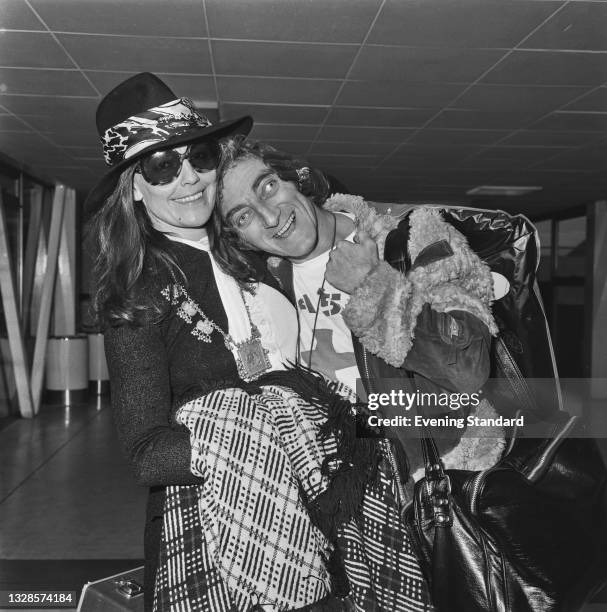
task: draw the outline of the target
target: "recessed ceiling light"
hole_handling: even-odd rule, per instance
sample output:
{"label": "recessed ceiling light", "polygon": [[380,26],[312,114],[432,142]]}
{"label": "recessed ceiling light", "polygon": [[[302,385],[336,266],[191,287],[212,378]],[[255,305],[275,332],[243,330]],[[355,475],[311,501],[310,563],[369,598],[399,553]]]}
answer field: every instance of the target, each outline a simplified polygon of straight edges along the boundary
{"label": "recessed ceiling light", "polygon": [[540,191],[544,188],[540,186],[526,186],[494,185],[482,185],[471,189],[466,192],[466,195],[486,195],[509,196],[518,196]]}

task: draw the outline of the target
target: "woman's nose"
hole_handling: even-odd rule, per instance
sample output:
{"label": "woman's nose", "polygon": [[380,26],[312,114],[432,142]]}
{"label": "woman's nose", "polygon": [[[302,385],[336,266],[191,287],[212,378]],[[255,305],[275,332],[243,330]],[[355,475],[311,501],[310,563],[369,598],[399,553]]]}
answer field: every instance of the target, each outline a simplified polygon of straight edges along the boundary
{"label": "woman's nose", "polygon": [[[190,163],[188,159],[185,159],[183,162],[180,177],[181,183],[184,185],[197,183],[200,179],[200,176]],[[205,173],[206,175],[211,173]]]}

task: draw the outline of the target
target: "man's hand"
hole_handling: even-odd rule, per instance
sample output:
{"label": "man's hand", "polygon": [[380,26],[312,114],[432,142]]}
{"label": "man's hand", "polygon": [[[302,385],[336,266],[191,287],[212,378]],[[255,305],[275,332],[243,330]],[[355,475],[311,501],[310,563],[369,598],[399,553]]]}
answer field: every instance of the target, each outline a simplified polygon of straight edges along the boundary
{"label": "man's hand", "polygon": [[336,288],[350,294],[360,285],[367,274],[379,264],[379,258],[376,244],[366,232],[361,231],[356,234],[355,243],[344,241],[338,242],[335,248],[330,254],[325,274],[326,280]]}

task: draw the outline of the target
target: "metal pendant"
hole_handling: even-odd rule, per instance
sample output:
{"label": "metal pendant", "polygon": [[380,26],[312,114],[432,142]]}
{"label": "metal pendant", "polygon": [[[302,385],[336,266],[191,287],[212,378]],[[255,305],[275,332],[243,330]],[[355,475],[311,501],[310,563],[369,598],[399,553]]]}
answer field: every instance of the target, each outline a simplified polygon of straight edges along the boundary
{"label": "metal pendant", "polygon": [[250,338],[250,339],[234,345],[236,355],[236,361],[239,375],[243,380],[248,381],[254,380],[271,367],[271,364],[268,357],[268,351],[263,347],[259,338]]}

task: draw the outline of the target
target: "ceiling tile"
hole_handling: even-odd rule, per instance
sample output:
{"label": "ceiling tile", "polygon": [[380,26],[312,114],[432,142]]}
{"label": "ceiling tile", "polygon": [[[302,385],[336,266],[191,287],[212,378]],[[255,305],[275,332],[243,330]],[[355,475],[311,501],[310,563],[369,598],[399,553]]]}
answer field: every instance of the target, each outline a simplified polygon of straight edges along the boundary
{"label": "ceiling tile", "polygon": [[601,171],[607,169],[607,148],[598,146],[574,150],[563,153],[536,165],[534,169],[570,170],[591,171]]}
{"label": "ceiling tile", "polygon": [[570,150],[566,147],[529,147],[513,146],[505,147],[501,146],[493,146],[485,149],[473,157],[473,159],[516,160],[521,160],[521,162],[528,164],[535,163]]}
{"label": "ceiling tile", "polygon": [[574,86],[579,85],[601,85],[607,81],[607,54],[586,53],[582,52],[530,51],[515,51],[481,80],[485,83]]}
{"label": "ceiling tile", "polygon": [[607,4],[598,2],[579,2],[570,3],[555,15],[527,40],[523,44],[521,48],[591,50],[607,50],[607,37],[605,33],[605,26],[607,22]]}
{"label": "ceiling tile", "polygon": [[439,82],[466,83],[475,81],[482,73],[497,62],[504,55],[503,51],[471,49],[443,48],[422,48],[366,45],[362,49],[348,78],[357,79],[410,82]]}
{"label": "ceiling tile", "polygon": [[321,0],[315,0],[304,2],[300,0],[265,0],[261,3],[254,3],[249,0],[206,0],[206,7],[209,23],[210,35],[214,38],[225,38],[255,40],[276,40],[306,42],[361,43],[380,5],[380,0],[332,0],[328,2]]}
{"label": "ceiling tile", "polygon": [[177,66],[180,73],[210,74],[211,68],[207,40],[164,38],[160,37],[150,38],[143,38],[116,36],[62,34],[57,36],[80,67],[85,69],[127,71],[137,72],[142,71],[152,71],[156,73],[173,72]]}
{"label": "ceiling tile", "polygon": [[355,126],[400,127],[413,128],[422,126],[436,111],[431,109],[398,109],[333,107],[327,119],[327,125],[342,126]]}
{"label": "ceiling tile", "polygon": [[488,130],[455,130],[426,129],[419,131],[409,142],[422,144],[449,145],[484,144],[492,144],[507,135],[508,131]]}
{"label": "ceiling tile", "polygon": [[0,54],[2,65],[9,67],[54,68],[74,68],[73,64],[66,54],[49,33],[39,32],[22,32],[0,31]]}
{"label": "ceiling tile", "polygon": [[392,152],[395,147],[395,143],[385,142],[386,143],[378,142],[373,143],[367,142],[363,143],[343,142],[324,142],[318,141],[312,147],[311,154],[326,155],[375,155],[384,156]]}
{"label": "ceiling tile", "polygon": [[[398,164],[412,160],[420,160],[427,166],[429,161],[439,163],[451,163],[467,157],[481,150],[480,146],[472,144],[460,145],[436,145],[412,144],[407,143],[399,148],[390,158],[383,163],[386,168],[398,167]],[[430,166],[430,171],[435,170]]]}
{"label": "ceiling tile", "polygon": [[217,84],[221,102],[268,103],[327,105],[332,103],[341,84],[341,81],[302,79],[238,77],[217,77]]}
{"label": "ceiling tile", "polygon": [[313,124],[322,124],[328,109],[321,107],[263,105],[243,104],[227,103],[225,104],[220,104],[220,116],[224,120],[244,115],[252,115],[255,120],[265,123]]}
{"label": "ceiling tile", "polygon": [[48,134],[48,138],[56,145],[60,147],[82,147],[93,148],[96,146],[100,146],[99,142],[99,138],[96,131],[93,126],[93,129],[78,131],[58,131]]}
{"label": "ceiling tile", "polygon": [[459,93],[465,89],[465,85],[461,84],[431,83],[417,83],[413,84],[400,82],[380,81],[348,81],[337,100],[337,105],[348,106],[361,106],[413,108],[441,108],[449,104]]}
{"label": "ceiling tile", "polygon": [[10,29],[21,30],[43,30],[45,29],[33,12],[26,3],[25,0],[2,0],[2,8],[0,16],[0,28],[8,30]]}
{"label": "ceiling tile", "polygon": [[249,137],[251,139],[262,140],[285,141],[303,141],[308,143],[314,139],[320,125],[292,125],[259,123],[256,121]]}
{"label": "ceiling tile", "polygon": [[495,0],[444,0],[432,2],[425,0],[387,0],[377,20],[369,38],[370,43],[397,44],[416,46],[506,48],[514,46],[563,3],[559,2],[535,2]]}
{"label": "ceiling tile", "polygon": [[607,112],[607,87],[601,87],[592,91],[587,95],[564,107],[563,110],[588,111]]}
{"label": "ceiling tile", "polygon": [[91,98],[66,98],[38,96],[34,97],[17,96],[0,97],[0,102],[14,113],[22,116],[31,125],[41,131],[55,131],[59,128],[67,130],[95,130],[95,112],[99,100]]}
{"label": "ceiling tile", "polygon": [[607,113],[595,113],[597,114],[583,112],[579,113],[575,112],[555,112],[532,125],[533,130],[567,130],[578,131],[601,132],[607,131]]}
{"label": "ceiling tile", "polygon": [[297,43],[290,44],[213,40],[212,44],[216,73],[223,76],[237,75],[256,76],[273,76],[321,78],[344,78],[351,64],[358,47],[354,45],[328,45]]}
{"label": "ceiling tile", "polygon": [[429,127],[434,128],[479,129],[516,129],[521,128],[538,119],[543,114],[536,111],[518,112],[511,112],[468,110],[445,110],[432,121]]}
{"label": "ceiling tile", "polygon": [[341,154],[339,155],[321,155],[318,154],[309,156],[309,161],[319,167],[324,168],[371,168],[375,166],[380,161],[381,157],[374,155],[368,155],[346,156]]}
{"label": "ceiling tile", "polygon": [[[199,105],[206,104],[217,104],[214,82],[212,76],[194,75],[177,75],[155,72],[172,90],[178,97],[187,97],[194,101],[194,103]],[[121,82],[132,76],[133,72],[106,72],[86,71],[86,74],[102,94],[107,93]]]}
{"label": "ceiling tile", "polygon": [[319,141],[332,141],[374,143],[398,143],[404,141],[413,133],[413,129],[390,127],[379,127],[337,126],[325,125],[318,136]]}
{"label": "ceiling tile", "polygon": [[529,85],[523,86],[476,84],[458,98],[452,106],[460,109],[477,110],[518,112],[539,111],[545,113],[560,107],[583,94],[588,89],[584,87],[536,87]]}
{"label": "ceiling tile", "polygon": [[593,134],[589,132],[563,131],[533,130],[521,130],[501,141],[500,145],[509,146],[533,146],[544,147],[542,146],[571,147],[580,146],[588,143],[601,137],[601,134]]}
{"label": "ceiling tile", "polygon": [[62,32],[135,35],[145,36],[207,37],[202,0],[179,0],[178,5],[164,0],[101,0],[82,2],[76,7],[73,0],[29,0],[51,30]]}
{"label": "ceiling tile", "polygon": [[33,69],[0,68],[0,94],[23,94],[69,96],[95,96],[96,92],[79,71],[73,70],[57,70],[49,71]]}
{"label": "ceiling tile", "polygon": [[13,115],[7,114],[0,114],[0,132],[32,132],[31,128],[21,120]]}

